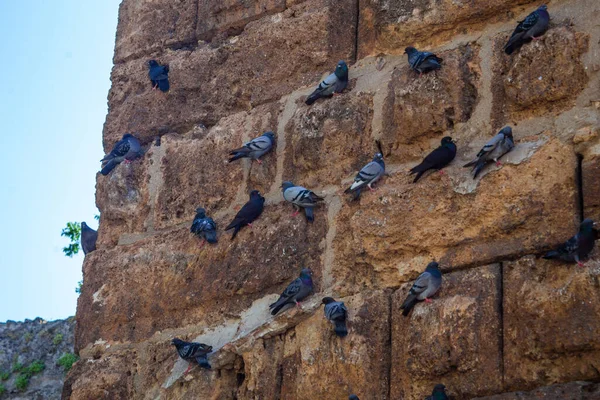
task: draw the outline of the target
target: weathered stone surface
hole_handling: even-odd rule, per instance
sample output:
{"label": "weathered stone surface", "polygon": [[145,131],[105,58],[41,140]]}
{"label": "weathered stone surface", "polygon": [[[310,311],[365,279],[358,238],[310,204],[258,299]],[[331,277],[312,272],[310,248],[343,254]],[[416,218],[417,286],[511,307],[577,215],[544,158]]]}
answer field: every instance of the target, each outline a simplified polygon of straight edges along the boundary
{"label": "weathered stone surface", "polygon": [[359,37],[359,58],[383,52],[396,54],[402,53],[407,46],[423,43],[438,43],[446,40],[455,35],[468,33],[480,29],[509,15],[508,11],[515,6],[530,3],[532,0],[500,0],[492,2],[481,0],[476,0],[468,2],[459,1],[399,0],[381,1],[375,0],[364,0],[360,2]]}
{"label": "weathered stone surface", "polygon": [[286,127],[286,149],[284,165],[283,180],[290,180],[297,184],[312,188],[329,184],[339,184],[341,179],[357,172],[365,164],[370,161],[377,150],[374,140],[371,136],[372,96],[366,94],[358,95],[349,92],[333,98],[320,101],[310,107],[300,106]]}
{"label": "weathered stone surface", "polygon": [[120,5],[116,39],[114,61],[118,63],[169,46],[179,46],[195,42],[195,33],[197,18],[197,10],[198,0],[180,0],[176,2],[165,0],[155,0],[151,1],[141,0],[124,0]]}
{"label": "weathered stone surface", "polygon": [[501,125],[500,118],[522,118],[564,109],[574,104],[574,100],[584,87],[588,79],[582,62],[582,54],[588,50],[588,35],[575,31],[569,27],[561,26],[549,30],[540,40],[525,45],[510,57],[503,53],[502,49],[510,33],[499,35],[494,42],[495,63],[494,68],[495,76],[493,84],[494,100],[493,119],[497,121],[496,125]]}
{"label": "weathered stone surface", "polygon": [[442,287],[431,304],[418,303],[409,316],[403,317],[400,307],[407,295],[412,283],[406,284],[392,296],[392,367],[391,398],[410,400],[422,399],[431,392],[434,385],[441,382],[447,387],[449,393],[461,399],[498,392],[502,389],[501,368],[501,317],[500,312],[501,292],[501,277],[499,264],[444,274]]}
{"label": "weathered stone surface", "polygon": [[297,325],[293,331],[288,333],[285,338],[281,399],[345,399],[350,394],[355,393],[362,399],[387,399],[389,380],[387,373],[389,365],[389,294],[379,291],[342,298],[349,310],[348,323],[349,335],[341,341],[333,331],[332,324],[324,318],[322,306],[318,309],[312,317]]}
{"label": "weathered stone surface", "polygon": [[183,133],[199,122],[213,126],[221,117],[278,99],[304,85],[316,84],[324,72],[332,70],[340,59],[350,60],[354,53],[353,24],[356,14],[356,7],[347,6],[355,1],[310,0],[293,6],[283,12],[249,23],[241,34],[228,40],[215,48],[207,44],[201,44],[194,50],[168,51],[156,56],[160,62],[169,64],[171,89],[167,95],[153,92],[147,76],[146,57],[115,66],[111,79],[113,83],[109,96],[109,112],[104,129],[105,148],[126,131],[135,131],[146,144],[156,135],[174,131]]}
{"label": "weathered stone surface", "polygon": [[[222,323],[224,319],[237,316],[265,293],[279,293],[296,277],[303,266],[312,267],[317,288],[322,277],[321,264],[322,243],[327,227],[326,219],[318,211],[314,223],[309,226],[302,218],[290,219],[287,205],[266,205],[263,215],[253,224],[253,228],[244,228],[233,241],[222,230],[232,219],[235,211],[215,219],[219,229],[219,243],[213,246],[206,245],[199,251],[200,240],[191,235],[187,226],[156,235],[127,246],[121,246],[109,251],[97,250],[86,257],[84,265],[84,283],[78,306],[78,326],[86,327],[76,331],[76,348],[80,349],[99,339],[139,341],[148,337],[158,330],[203,322],[208,325]],[[168,315],[168,318],[157,320],[155,315]]]}
{"label": "weathered stone surface", "polygon": [[336,250],[333,273],[336,277],[336,285],[340,290],[352,292],[355,287],[397,287],[416,271],[422,269],[431,258],[441,260],[445,268],[499,261],[506,257],[538,252],[564,240],[572,234],[571,222],[575,223],[577,215],[575,176],[576,158],[569,147],[554,139],[544,145],[527,161],[515,166],[507,166],[482,178],[476,191],[466,194],[457,193],[463,179],[472,182],[467,172],[461,167],[464,161],[458,161],[448,170],[449,176],[431,175],[417,185],[412,185],[412,178],[397,173],[383,179],[377,192],[363,194],[359,204],[349,203],[343,206],[335,221],[338,238],[334,245]]}
{"label": "weathered stone surface", "polygon": [[[584,213],[585,218],[591,218],[595,221],[600,222],[600,154],[594,154],[590,152],[583,158],[581,163],[582,181],[582,186]],[[596,153],[600,152],[600,148],[595,146]]]}
{"label": "weathered stone surface", "polygon": [[483,397],[473,400],[536,400],[541,399],[564,400],[596,400],[600,399],[600,385],[596,383],[586,382],[569,382],[571,383],[560,384],[538,388],[530,392],[515,392]]}
{"label": "weathered stone surface", "polygon": [[420,76],[409,68],[408,64],[397,69],[393,72],[383,110],[383,133],[380,139],[390,153],[392,160],[404,160],[408,157],[423,157],[422,147],[432,135],[439,135],[443,132],[454,129],[454,124],[469,121],[477,100],[477,77],[479,69],[476,45],[466,45],[454,50],[437,54],[444,59],[442,70]]}
{"label": "weathered stone surface", "polygon": [[[0,385],[6,390],[0,397],[4,400],[32,399],[41,400],[53,400],[59,398],[62,390],[65,371],[63,367],[57,364],[58,359],[67,353],[73,353],[73,344],[75,319],[72,317],[65,320],[48,321],[38,318],[21,322],[8,321],[0,324],[0,375],[8,374],[0,379]],[[17,388],[16,383],[20,373],[14,370],[15,364],[20,364],[26,368],[34,362],[42,362],[45,366],[43,370],[32,375],[26,389],[22,391]]]}
{"label": "weathered stone surface", "polygon": [[[513,262],[503,263],[504,306],[504,359],[505,383],[508,388],[534,388],[539,386],[576,380],[597,379],[600,366],[600,323],[597,317],[600,313],[600,292],[599,288],[600,264],[596,259],[599,254],[596,250],[585,268],[549,260],[537,259],[533,256],[528,256]],[[577,229],[574,223],[571,228],[573,234]]]}

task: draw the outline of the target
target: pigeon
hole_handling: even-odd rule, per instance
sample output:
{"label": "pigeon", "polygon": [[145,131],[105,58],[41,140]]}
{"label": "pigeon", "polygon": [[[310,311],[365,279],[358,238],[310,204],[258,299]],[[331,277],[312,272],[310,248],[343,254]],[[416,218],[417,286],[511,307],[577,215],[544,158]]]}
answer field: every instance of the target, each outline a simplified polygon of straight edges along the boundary
{"label": "pigeon", "polygon": [[441,63],[443,59],[430,52],[419,52],[416,48],[412,47],[406,47],[405,52],[408,56],[408,61],[411,68],[412,69],[420,74],[419,76],[430,71],[437,70],[441,68]]}
{"label": "pigeon", "polygon": [[300,308],[299,302],[308,296],[313,291],[312,272],[309,268],[304,268],[301,272],[300,277],[295,279],[282,293],[277,301],[269,306],[272,315],[276,315],[285,305],[294,303]]}
{"label": "pigeon", "polygon": [[463,167],[468,167],[473,166],[472,171],[474,174],[473,178],[476,178],[485,165],[489,162],[494,161],[498,165],[502,164],[497,160],[514,148],[513,136],[511,127],[505,126],[499,133],[486,143],[482,149],[479,152],[474,160],[464,165]]}
{"label": "pigeon", "polygon": [[149,70],[148,75],[151,81],[153,90],[159,88],[163,92],[169,91],[170,85],[169,86],[168,75],[169,69],[168,65],[159,65],[157,61],[151,59],[148,63]]}
{"label": "pigeon", "polygon": [[457,148],[451,137],[446,136],[441,141],[441,146],[437,148],[428,155],[425,158],[422,163],[409,170],[411,174],[418,173],[412,183],[416,183],[425,172],[431,169],[440,170],[440,173],[443,173],[442,169],[450,163],[456,157]]}
{"label": "pigeon", "polygon": [[519,22],[504,48],[505,53],[509,55],[526,43],[530,42],[532,40],[536,40],[545,33],[548,29],[550,17],[546,5],[541,5],[538,9],[529,14],[524,20]]}
{"label": "pigeon", "polygon": [[141,145],[137,138],[127,132],[118,143],[116,143],[110,153],[103,158],[101,162],[107,161],[106,165],[102,168],[101,173],[103,175],[109,174],[117,165],[123,161],[126,163],[130,162],[141,155]]}
{"label": "pigeon", "polygon": [[446,393],[445,392],[446,387],[442,384],[439,384],[435,385],[433,390],[432,395],[427,397],[426,400],[447,400],[449,399]]}
{"label": "pigeon", "polygon": [[97,231],[89,227],[85,222],[81,222],[81,246],[85,255],[95,250],[96,250],[96,243],[98,235]]}
{"label": "pigeon", "polygon": [[[207,356],[212,350],[212,346],[200,343],[194,342],[186,342],[177,338],[171,340],[171,344],[175,346],[180,357],[186,361],[190,362],[195,360],[201,367],[207,369],[212,369],[208,361]],[[184,375],[188,373],[191,368],[194,365],[190,363]]]}
{"label": "pigeon", "polygon": [[251,226],[252,222],[260,216],[263,210],[265,199],[257,190],[254,190],[250,193],[249,200],[240,210],[236,215],[234,219],[225,229],[225,231],[235,228],[231,239],[233,240],[242,227],[246,225]]}
{"label": "pigeon", "polygon": [[232,157],[228,160],[231,162],[241,158],[249,158],[257,161],[260,165],[262,162],[259,158],[271,150],[275,142],[275,137],[274,133],[269,131],[264,133],[263,135],[254,139],[249,142],[245,143],[243,147],[230,151],[229,155]]}
{"label": "pigeon", "polygon": [[585,219],[581,224],[578,233],[556,249],[547,253],[542,257],[545,259],[557,259],[572,263],[576,262],[578,265],[583,267],[585,265],[579,260],[588,258],[589,253],[593,250],[595,243],[595,239],[596,233],[594,227],[594,222],[590,219]]}
{"label": "pigeon", "polygon": [[437,262],[430,262],[426,269],[417,279],[410,290],[408,296],[400,308],[403,309],[403,316],[407,316],[410,312],[417,302],[425,300],[427,302],[431,302],[430,298],[439,290],[442,282],[442,275]]}
{"label": "pigeon", "polygon": [[325,97],[331,97],[335,94],[341,93],[347,86],[348,82],[348,66],[343,60],[338,62],[335,72],[326,77],[319,85],[312,94],[308,96],[305,102],[308,105],[312,105],[317,99]]}
{"label": "pigeon", "polygon": [[212,244],[217,243],[217,238],[216,233],[217,227],[215,223],[212,218],[206,216],[206,212],[204,208],[200,207],[196,209],[196,215],[191,226],[190,231],[194,234],[203,239],[202,243],[200,247],[204,245],[205,241]]}
{"label": "pigeon", "polygon": [[370,190],[374,190],[372,186],[385,172],[385,165],[382,153],[377,153],[371,162],[364,166],[358,173],[355,178],[353,184],[343,193],[349,193],[353,192],[354,194],[353,200],[357,200],[360,196],[361,191],[366,185]]}
{"label": "pigeon", "polygon": [[283,196],[285,200],[293,204],[296,210],[296,212],[291,216],[295,216],[300,212],[300,208],[304,208],[306,218],[309,223],[314,221],[313,207],[317,205],[320,202],[324,201],[324,198],[320,197],[310,190],[300,186],[295,186],[291,181],[284,181],[282,185]]}
{"label": "pigeon", "polygon": [[350,395],[348,399],[351,400],[360,400],[358,396],[353,394],[351,395]]}
{"label": "pigeon", "polygon": [[326,318],[334,324],[334,330],[337,336],[342,338],[348,335],[346,324],[347,312],[347,308],[343,302],[336,301],[330,297],[326,297],[322,299],[322,303],[325,304],[324,311]]}

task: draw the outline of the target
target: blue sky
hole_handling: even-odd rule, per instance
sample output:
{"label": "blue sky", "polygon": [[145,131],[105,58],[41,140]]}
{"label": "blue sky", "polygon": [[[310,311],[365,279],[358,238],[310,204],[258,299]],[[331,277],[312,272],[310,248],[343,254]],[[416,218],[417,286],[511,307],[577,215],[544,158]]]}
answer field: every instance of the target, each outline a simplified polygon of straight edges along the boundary
{"label": "blue sky", "polygon": [[75,315],[77,296],[74,289],[81,278],[82,254],[71,259],[64,256],[61,248],[69,243],[59,235],[67,221],[85,221],[95,229],[98,223],[93,218],[98,212],[95,206],[95,175],[99,168],[102,155],[102,129],[107,110],[107,94],[109,89],[119,0],[86,1],[76,0],[46,1],[0,0],[0,48],[3,55],[0,106],[1,133],[0,182],[2,189],[0,202],[0,321],[40,317],[50,320]]}

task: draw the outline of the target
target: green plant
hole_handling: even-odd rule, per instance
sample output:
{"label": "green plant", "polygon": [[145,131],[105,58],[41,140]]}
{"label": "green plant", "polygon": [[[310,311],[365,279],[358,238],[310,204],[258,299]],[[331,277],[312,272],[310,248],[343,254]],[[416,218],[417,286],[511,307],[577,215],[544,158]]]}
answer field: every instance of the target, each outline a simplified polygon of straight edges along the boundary
{"label": "green plant", "polygon": [[75,288],[75,292],[79,294],[81,293],[82,285],[83,285],[83,281],[79,281],[78,283],[78,287]]}
{"label": "green plant", "polygon": [[65,353],[58,359],[57,364],[63,367],[65,371],[69,371],[72,367],[72,366],[79,358],[79,357],[72,353]]}
{"label": "green plant", "polygon": [[36,360],[25,369],[25,374],[32,375],[36,374],[44,370],[45,368],[45,363],[39,360]]}
{"label": "green plant", "polygon": [[0,396],[2,396],[6,391],[6,389],[4,385],[0,383]]}
{"label": "green plant", "polygon": [[63,335],[61,333],[57,333],[54,337],[53,340],[53,344],[55,345],[59,345],[63,340]]}
{"label": "green plant", "polygon": [[12,372],[15,373],[21,372],[24,368],[24,365],[15,361],[12,367]]}
{"label": "green plant", "polygon": [[21,391],[25,391],[29,383],[29,376],[26,374],[20,374],[17,378],[15,382],[15,387]]}
{"label": "green plant", "polygon": [[29,343],[33,337],[32,333],[28,332],[26,333],[25,333],[23,337],[26,343]]}
{"label": "green plant", "polygon": [[76,222],[68,222],[65,228],[62,230],[61,235],[62,236],[69,238],[71,242],[68,246],[63,248],[63,252],[64,252],[66,256],[71,257],[79,253],[80,246],[79,242],[81,234],[81,227],[80,223]]}
{"label": "green plant", "polygon": [[0,380],[4,381],[8,380],[10,376],[10,372],[8,371],[0,371]]}

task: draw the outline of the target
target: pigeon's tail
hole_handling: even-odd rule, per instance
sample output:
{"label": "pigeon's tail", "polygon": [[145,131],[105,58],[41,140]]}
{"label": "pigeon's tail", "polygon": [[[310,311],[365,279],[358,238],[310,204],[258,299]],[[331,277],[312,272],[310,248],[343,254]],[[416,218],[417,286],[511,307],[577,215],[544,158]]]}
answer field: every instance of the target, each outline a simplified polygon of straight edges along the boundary
{"label": "pigeon's tail", "polygon": [[241,229],[241,225],[236,225],[234,231],[232,235],[231,240],[235,239],[235,238],[237,234],[240,230]]}
{"label": "pigeon's tail", "polygon": [[414,180],[413,179],[413,183],[416,183],[424,173],[424,171],[418,171],[418,172]]}
{"label": "pigeon's tail", "polygon": [[403,316],[408,316],[413,307],[417,304],[418,300],[416,296],[411,294],[409,294],[409,295],[400,308],[403,309],[403,313],[402,311]]}
{"label": "pigeon's tail", "polygon": [[109,160],[107,164],[102,168],[101,173],[101,174],[106,176],[107,175],[120,163],[112,158],[111,160]]}
{"label": "pigeon's tail", "polygon": [[306,220],[309,222],[313,222],[314,221],[314,217],[313,208],[311,207],[307,207],[304,209],[305,211]]}
{"label": "pigeon's tail", "polygon": [[554,250],[549,252],[548,252],[541,258],[548,259],[555,259],[560,257],[560,253],[558,251]]}
{"label": "pigeon's tail", "polygon": [[170,88],[170,85],[168,79],[160,79],[162,80],[158,80],[158,88],[163,92],[168,92]]}
{"label": "pigeon's tail", "polygon": [[212,231],[206,231],[205,233],[205,237],[206,241],[212,244],[217,243],[217,234],[215,230],[210,230]]}
{"label": "pigeon's tail", "polygon": [[196,357],[196,360],[201,367],[207,369],[211,369],[211,365],[209,363],[206,355],[202,355],[204,356],[200,356]]}
{"label": "pigeon's tail", "polygon": [[519,48],[525,43],[521,34],[518,34],[511,37],[505,46],[504,50],[507,55],[509,55]]}
{"label": "pigeon's tail", "polygon": [[359,199],[360,198],[361,190],[362,189],[357,189],[359,190],[354,191],[352,201],[355,201]]}
{"label": "pigeon's tail", "polygon": [[312,105],[316,100],[320,98],[320,97],[319,93],[315,91],[309,96],[307,98],[305,102],[306,105]]}
{"label": "pigeon's tail", "polygon": [[345,320],[334,320],[334,326],[335,324],[334,330],[337,336],[342,337],[342,338],[348,335],[348,333]]}
{"label": "pigeon's tail", "polygon": [[473,168],[474,174],[473,178],[476,178],[486,164],[486,160],[482,157],[481,158],[477,160],[477,162]]}
{"label": "pigeon's tail", "polygon": [[229,160],[228,162],[231,162],[241,158],[248,157],[249,153],[248,149],[244,147],[230,151],[229,155],[232,156]]}
{"label": "pigeon's tail", "polygon": [[269,307],[272,309],[271,312],[272,315],[276,315],[283,307],[286,303],[284,299],[280,299],[276,302],[271,304]]}

